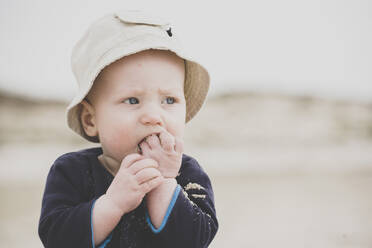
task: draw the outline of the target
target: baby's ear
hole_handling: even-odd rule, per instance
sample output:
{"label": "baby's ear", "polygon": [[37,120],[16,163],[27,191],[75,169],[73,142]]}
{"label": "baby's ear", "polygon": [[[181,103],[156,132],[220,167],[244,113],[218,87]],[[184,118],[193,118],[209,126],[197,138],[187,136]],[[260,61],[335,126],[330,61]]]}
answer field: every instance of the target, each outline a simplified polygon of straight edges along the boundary
{"label": "baby's ear", "polygon": [[81,105],[81,109],[80,120],[83,128],[86,134],[87,135],[91,137],[96,137],[98,134],[98,130],[96,125],[95,116],[95,111],[93,107],[88,101],[84,100],[80,103]]}

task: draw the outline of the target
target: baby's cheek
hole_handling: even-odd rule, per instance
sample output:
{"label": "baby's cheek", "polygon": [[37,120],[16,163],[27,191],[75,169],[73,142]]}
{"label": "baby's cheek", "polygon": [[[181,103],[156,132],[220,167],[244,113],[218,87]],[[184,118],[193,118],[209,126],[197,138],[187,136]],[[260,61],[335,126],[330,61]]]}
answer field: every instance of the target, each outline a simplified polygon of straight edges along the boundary
{"label": "baby's cheek", "polygon": [[110,132],[110,133],[101,138],[101,143],[104,148],[105,148],[106,152],[112,156],[117,160],[120,161],[126,156],[131,153],[135,152],[134,145],[131,144],[131,138],[128,134],[127,132]]}
{"label": "baby's cheek", "polygon": [[183,139],[184,135],[184,133],[185,125],[183,124],[180,124],[176,125],[172,126],[174,127],[169,127],[167,131],[171,134],[174,138]]}

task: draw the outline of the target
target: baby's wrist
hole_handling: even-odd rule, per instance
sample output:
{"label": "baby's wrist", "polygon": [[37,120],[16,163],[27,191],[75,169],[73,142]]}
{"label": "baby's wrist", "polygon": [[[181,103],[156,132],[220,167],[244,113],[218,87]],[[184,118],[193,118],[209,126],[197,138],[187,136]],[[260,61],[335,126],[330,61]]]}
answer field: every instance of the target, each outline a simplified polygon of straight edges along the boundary
{"label": "baby's wrist", "polygon": [[153,190],[160,191],[161,191],[165,189],[173,189],[177,186],[177,182],[175,178],[164,178],[162,183],[156,188]]}
{"label": "baby's wrist", "polygon": [[175,179],[179,173],[179,169],[181,168],[175,166],[171,168],[170,167],[166,168],[168,167],[162,168],[160,170],[161,172],[163,177],[167,179]]}
{"label": "baby's wrist", "polygon": [[117,204],[109,195],[105,194],[98,199],[98,200],[102,201],[107,210],[108,211],[115,215],[121,216],[120,217],[124,215],[127,211]]}
{"label": "baby's wrist", "polygon": [[167,179],[175,179],[177,175],[178,174],[172,174],[168,175],[166,174],[162,176],[164,177],[162,178]]}
{"label": "baby's wrist", "polygon": [[163,184],[177,184],[177,182],[175,178],[171,177],[172,178],[164,178]]}

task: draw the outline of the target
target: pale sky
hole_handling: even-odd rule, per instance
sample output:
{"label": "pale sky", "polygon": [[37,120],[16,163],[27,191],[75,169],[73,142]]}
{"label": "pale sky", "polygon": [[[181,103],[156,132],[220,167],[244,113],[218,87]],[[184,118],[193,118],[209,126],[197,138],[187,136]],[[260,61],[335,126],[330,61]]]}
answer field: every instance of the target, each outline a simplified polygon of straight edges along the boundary
{"label": "pale sky", "polygon": [[157,12],[171,20],[184,44],[199,61],[209,69],[212,81],[211,92],[236,89],[265,90],[299,94],[310,94],[360,100],[372,100],[372,0],[301,0],[219,1],[214,0],[162,1],[136,1],[92,0],[88,1],[70,0],[59,1],[45,0],[1,0],[0,7],[0,87],[17,92],[47,98],[71,99],[76,89],[75,81],[70,68],[70,59],[71,49],[92,21],[117,9],[134,9],[143,8]]}

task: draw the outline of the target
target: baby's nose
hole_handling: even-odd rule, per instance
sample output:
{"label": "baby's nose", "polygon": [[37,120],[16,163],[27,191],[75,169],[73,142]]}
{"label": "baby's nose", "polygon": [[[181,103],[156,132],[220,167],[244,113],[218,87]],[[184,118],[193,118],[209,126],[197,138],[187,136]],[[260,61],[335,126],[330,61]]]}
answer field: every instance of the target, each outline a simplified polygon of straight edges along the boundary
{"label": "baby's nose", "polygon": [[157,125],[162,126],[163,124],[163,122],[160,113],[159,113],[156,111],[152,110],[148,110],[143,113],[140,118],[141,123],[145,125]]}

